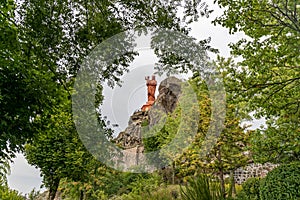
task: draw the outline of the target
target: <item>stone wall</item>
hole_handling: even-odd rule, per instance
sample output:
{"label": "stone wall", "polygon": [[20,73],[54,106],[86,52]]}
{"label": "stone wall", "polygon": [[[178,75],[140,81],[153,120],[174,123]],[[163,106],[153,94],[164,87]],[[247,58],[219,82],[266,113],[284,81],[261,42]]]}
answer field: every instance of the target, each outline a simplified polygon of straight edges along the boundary
{"label": "stone wall", "polygon": [[252,163],[244,167],[238,168],[239,169],[235,170],[234,175],[235,182],[238,184],[242,184],[244,182],[249,178],[254,177],[265,177],[269,171],[280,165],[270,163],[260,164],[256,163]]}

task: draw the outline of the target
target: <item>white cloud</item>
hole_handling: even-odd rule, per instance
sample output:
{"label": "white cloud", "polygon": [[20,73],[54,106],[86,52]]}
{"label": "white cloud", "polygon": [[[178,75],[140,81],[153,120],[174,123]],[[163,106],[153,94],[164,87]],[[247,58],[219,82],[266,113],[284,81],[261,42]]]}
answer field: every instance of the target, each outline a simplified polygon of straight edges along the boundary
{"label": "white cloud", "polygon": [[29,165],[25,158],[22,154],[17,154],[17,156],[14,160],[14,161],[11,165],[11,175],[8,176],[8,183],[10,187],[11,188],[16,190],[24,194],[29,193],[34,188],[38,189],[39,191],[41,185],[42,179],[40,176],[40,171],[32,166]]}

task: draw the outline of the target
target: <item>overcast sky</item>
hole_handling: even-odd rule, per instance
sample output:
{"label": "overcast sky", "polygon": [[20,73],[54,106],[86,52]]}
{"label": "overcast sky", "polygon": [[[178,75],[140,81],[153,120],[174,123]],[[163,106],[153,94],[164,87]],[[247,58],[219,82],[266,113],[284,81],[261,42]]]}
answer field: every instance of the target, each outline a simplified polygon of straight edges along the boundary
{"label": "overcast sky", "polygon": [[[106,88],[104,92],[105,101],[104,102],[103,113],[108,116],[109,120],[113,123],[119,124],[119,131],[123,130],[127,125],[128,118],[134,111],[138,109],[147,101],[145,81],[144,77],[148,75],[152,76],[154,65],[157,59],[151,49],[145,48],[144,50],[142,47],[139,51],[139,57],[135,59],[131,66],[132,69],[130,73],[126,74],[122,79],[124,83],[122,87],[117,87],[113,90]],[[231,54],[228,45],[229,43],[238,41],[243,35],[241,32],[233,35],[228,35],[228,30],[220,26],[213,26],[210,21],[221,14],[221,10],[216,5],[209,5],[209,8],[215,10],[209,19],[205,18],[200,18],[199,22],[191,24],[191,35],[197,39],[197,41],[211,37],[211,46],[219,49],[221,55],[227,57]],[[39,175],[39,171],[33,167],[28,165],[23,155],[18,154],[18,155],[11,167],[11,174],[8,178],[8,182],[10,187],[24,193],[22,194],[29,193],[34,188],[39,189],[41,184],[42,179]],[[158,84],[164,77],[158,77]],[[123,103],[119,103],[121,99]],[[258,126],[256,122],[253,122]]]}

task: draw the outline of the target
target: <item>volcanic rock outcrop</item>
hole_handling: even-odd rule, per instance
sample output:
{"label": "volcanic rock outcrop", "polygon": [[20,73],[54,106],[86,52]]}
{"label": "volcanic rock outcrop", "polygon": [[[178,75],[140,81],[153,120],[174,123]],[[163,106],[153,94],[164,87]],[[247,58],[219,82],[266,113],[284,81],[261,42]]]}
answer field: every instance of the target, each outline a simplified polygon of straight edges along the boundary
{"label": "volcanic rock outcrop", "polygon": [[[164,115],[171,112],[175,109],[178,102],[178,99],[181,93],[181,81],[174,77],[169,77],[161,82],[158,89],[159,93],[154,103],[149,110],[139,110],[133,113],[129,120],[127,128],[118,135],[114,140],[117,145],[123,149],[124,158],[122,163],[126,163],[127,168],[133,167],[139,165],[144,158],[143,151],[144,153],[144,147],[142,141],[142,128],[147,126],[150,128],[157,124],[161,120]],[[131,154],[130,156],[127,154]]]}

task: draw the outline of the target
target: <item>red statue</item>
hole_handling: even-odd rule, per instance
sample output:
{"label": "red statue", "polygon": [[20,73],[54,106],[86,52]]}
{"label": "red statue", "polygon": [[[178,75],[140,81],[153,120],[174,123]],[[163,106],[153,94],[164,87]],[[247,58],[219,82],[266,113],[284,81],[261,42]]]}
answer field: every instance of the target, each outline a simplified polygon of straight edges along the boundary
{"label": "red statue", "polygon": [[146,104],[141,107],[142,111],[148,111],[154,103],[155,99],[155,94],[157,82],[155,79],[155,77],[153,74],[152,79],[151,81],[149,77],[150,76],[145,77],[148,93],[148,100]]}

